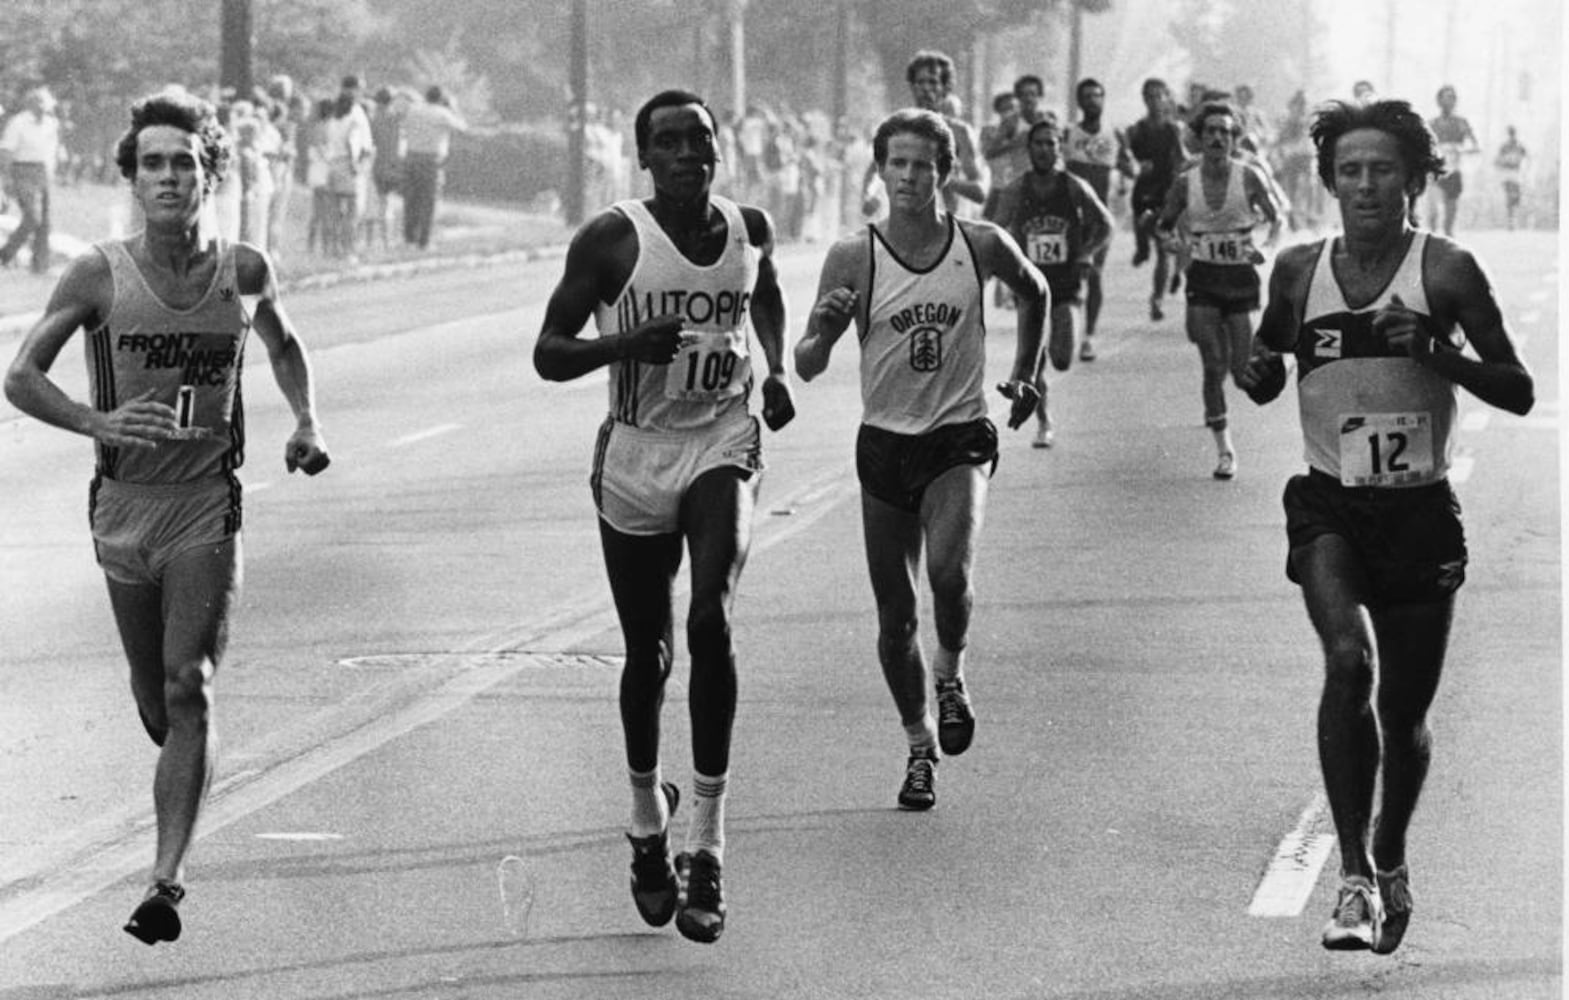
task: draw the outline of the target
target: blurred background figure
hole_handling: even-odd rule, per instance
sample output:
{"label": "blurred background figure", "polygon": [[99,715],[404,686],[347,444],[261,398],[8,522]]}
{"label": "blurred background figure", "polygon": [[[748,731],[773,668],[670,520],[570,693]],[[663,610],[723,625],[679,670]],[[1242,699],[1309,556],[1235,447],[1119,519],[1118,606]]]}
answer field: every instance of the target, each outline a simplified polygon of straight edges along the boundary
{"label": "blurred background figure", "polygon": [[450,105],[448,98],[440,86],[433,85],[426,90],[424,101],[414,103],[403,116],[403,133],[405,149],[404,202],[404,234],[406,242],[424,249],[429,247],[440,192],[443,182],[443,169],[450,151],[450,138],[453,133],[467,131],[468,124]]}
{"label": "blurred background figure", "polygon": [[50,260],[50,188],[60,151],[60,125],[55,113],[56,101],[47,87],[37,87],[27,92],[22,108],[7,121],[0,135],[0,173],[5,174],[9,200],[19,208],[20,222],[0,249],[0,266],[10,266],[20,248],[31,241],[31,270],[40,274],[48,272]]}
{"label": "blurred background figure", "polygon": [[1522,184],[1528,152],[1518,139],[1515,126],[1507,126],[1507,137],[1497,154],[1494,163],[1503,188],[1508,230],[1516,229],[1518,211],[1522,198]]}

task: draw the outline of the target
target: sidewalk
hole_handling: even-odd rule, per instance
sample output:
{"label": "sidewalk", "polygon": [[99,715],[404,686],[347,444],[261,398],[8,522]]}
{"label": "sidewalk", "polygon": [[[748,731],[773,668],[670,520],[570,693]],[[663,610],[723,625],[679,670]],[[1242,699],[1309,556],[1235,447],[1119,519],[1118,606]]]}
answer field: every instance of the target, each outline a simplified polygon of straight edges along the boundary
{"label": "sidewalk", "polygon": [[[376,280],[435,270],[511,263],[560,256],[572,232],[559,218],[532,214],[505,207],[448,202],[440,207],[434,248],[424,252],[400,245],[364,247],[358,259],[332,259],[309,251],[304,239],[309,208],[307,195],[297,192],[291,202],[288,253],[278,259],[283,292],[327,287],[346,281]],[[113,233],[111,206],[125,195],[123,186],[88,185],[60,189],[51,244],[54,259],[47,275],[32,274],[27,265],[28,250],[21,251],[11,267],[0,268],[0,344],[17,340],[40,318],[55,285],[69,260],[88,250],[92,241]],[[14,215],[0,215],[0,239],[9,234],[18,222]]]}

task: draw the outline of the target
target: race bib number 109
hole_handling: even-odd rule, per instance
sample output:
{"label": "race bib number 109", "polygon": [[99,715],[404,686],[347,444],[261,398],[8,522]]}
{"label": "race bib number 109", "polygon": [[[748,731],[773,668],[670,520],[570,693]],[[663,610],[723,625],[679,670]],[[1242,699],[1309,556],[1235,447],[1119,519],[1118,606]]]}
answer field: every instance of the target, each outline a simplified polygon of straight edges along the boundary
{"label": "race bib number 109", "polygon": [[714,401],[731,397],[743,392],[750,378],[750,366],[746,333],[742,331],[730,332],[689,332],[677,356],[667,367],[665,395],[669,399],[691,402]]}
{"label": "race bib number 109", "polygon": [[1410,485],[1434,480],[1435,470],[1431,417],[1427,412],[1407,413],[1347,415],[1340,420],[1340,464],[1342,485],[1354,487]]}

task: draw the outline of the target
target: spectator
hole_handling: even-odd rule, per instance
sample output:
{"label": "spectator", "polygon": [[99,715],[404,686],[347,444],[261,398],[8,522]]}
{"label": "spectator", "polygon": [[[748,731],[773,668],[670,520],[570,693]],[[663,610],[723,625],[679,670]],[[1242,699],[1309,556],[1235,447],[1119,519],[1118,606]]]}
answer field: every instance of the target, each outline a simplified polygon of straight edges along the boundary
{"label": "spectator", "polygon": [[325,130],[325,146],[328,171],[328,186],[332,196],[333,212],[329,218],[335,227],[337,255],[352,256],[360,211],[366,200],[370,166],[374,153],[370,122],[360,98],[364,84],[357,75],[345,76]]}
{"label": "spectator", "polygon": [[279,73],[268,82],[267,93],[272,108],[272,123],[278,134],[278,145],[270,165],[273,177],[273,197],[268,207],[267,226],[267,246],[276,263],[283,248],[283,234],[297,174],[297,163],[303,168],[300,144],[309,107],[308,102],[295,90],[292,78]]}
{"label": "spectator", "polygon": [[468,125],[454,109],[440,86],[432,85],[426,92],[424,101],[412,105],[403,117],[403,132],[405,144],[404,233],[406,242],[424,249],[429,246],[438,198],[443,181],[443,168],[449,154],[451,133],[467,131]]}
{"label": "spectator", "polygon": [[406,103],[397,99],[390,88],[384,86],[377,91],[374,98],[375,108],[370,119],[374,155],[368,204],[363,219],[364,241],[368,247],[379,229],[383,248],[388,245],[393,193],[400,192],[403,172],[403,156],[401,130],[401,115],[406,109]]}
{"label": "spectator", "polygon": [[9,266],[22,245],[31,239],[31,269],[40,275],[47,272],[50,260],[50,185],[59,154],[59,122],[54,113],[56,102],[49,90],[41,85],[28,92],[22,109],[9,120],[0,134],[0,170],[6,174],[10,197],[19,206],[20,222],[0,250],[0,266]]}

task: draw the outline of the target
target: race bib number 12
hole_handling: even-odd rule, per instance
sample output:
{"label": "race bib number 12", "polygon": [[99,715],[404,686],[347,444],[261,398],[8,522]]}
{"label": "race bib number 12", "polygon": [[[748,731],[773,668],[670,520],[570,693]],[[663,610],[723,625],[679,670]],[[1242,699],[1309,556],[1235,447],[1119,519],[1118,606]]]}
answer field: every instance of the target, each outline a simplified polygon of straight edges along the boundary
{"label": "race bib number 12", "polygon": [[1348,415],[1340,419],[1340,464],[1342,485],[1355,487],[1405,485],[1432,481],[1435,474],[1431,417],[1427,412],[1409,413]]}

